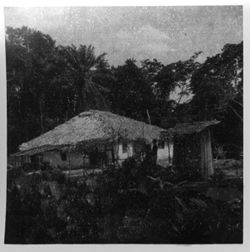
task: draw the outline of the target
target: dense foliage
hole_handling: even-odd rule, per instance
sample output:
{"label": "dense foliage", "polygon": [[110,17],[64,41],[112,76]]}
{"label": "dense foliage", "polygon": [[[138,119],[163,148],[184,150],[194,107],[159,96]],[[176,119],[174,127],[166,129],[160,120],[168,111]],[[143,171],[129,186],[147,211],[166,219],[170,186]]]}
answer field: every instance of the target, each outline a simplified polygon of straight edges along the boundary
{"label": "dense foliage", "polygon": [[133,159],[128,159],[119,170],[112,167],[101,174],[94,174],[84,177],[74,179],[66,178],[60,171],[47,169],[31,175],[13,174],[8,176],[8,200],[6,220],[6,230],[5,243],[127,243],[242,243],[242,182],[233,182],[224,180],[223,175],[217,175],[206,185],[193,185],[171,171],[152,166],[148,162],[140,163]]}
{"label": "dense foliage", "polygon": [[[83,111],[90,109],[110,110],[115,113],[168,128],[179,122],[216,119],[222,121],[213,132],[214,156],[219,156],[224,150],[229,157],[239,158],[243,147],[243,43],[225,45],[220,54],[207,58],[205,62],[199,64],[198,57],[203,52],[198,52],[186,60],[164,65],[156,59],[138,62],[134,59],[127,59],[123,65],[110,66],[106,58],[106,54],[96,55],[93,47],[85,45],[58,46],[50,36],[26,27],[16,28],[7,27],[6,32],[7,83],[8,154],[17,151],[19,144],[43,133]],[[47,168],[27,176],[28,170],[8,170],[8,186],[5,242],[10,243],[227,243],[242,243],[242,181],[226,181],[222,174],[217,174],[205,185],[194,185],[182,181],[199,180],[199,175],[194,167],[187,168],[185,172],[177,174],[178,169],[163,169],[153,165],[148,159],[141,163],[134,159],[127,159],[119,169],[111,167],[102,173],[74,179],[65,177],[60,171]]]}
{"label": "dense foliage", "polygon": [[[7,81],[8,145],[8,154],[16,151],[19,144],[47,131],[82,111],[90,109],[104,109],[163,127],[170,127],[177,122],[212,119],[217,119],[222,121],[214,137],[214,141],[221,145],[235,146],[238,151],[242,150],[243,80],[243,43],[226,45],[220,53],[207,59],[204,63],[199,63],[197,59],[201,52],[196,53],[185,61],[180,61],[165,65],[155,59],[151,60],[146,59],[139,63],[133,59],[129,59],[122,65],[115,67],[109,65],[104,53],[96,56],[94,48],[90,45],[70,46],[57,46],[55,41],[50,36],[26,27],[16,28],[7,27],[6,32]],[[177,98],[173,99],[171,94],[178,93]]]}

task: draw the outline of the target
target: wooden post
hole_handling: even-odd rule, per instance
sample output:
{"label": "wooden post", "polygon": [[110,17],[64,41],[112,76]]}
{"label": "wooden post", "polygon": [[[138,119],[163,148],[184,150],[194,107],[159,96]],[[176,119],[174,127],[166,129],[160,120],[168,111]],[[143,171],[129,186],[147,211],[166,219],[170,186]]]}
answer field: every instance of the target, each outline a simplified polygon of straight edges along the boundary
{"label": "wooden post", "polygon": [[[167,143],[168,153],[168,157],[169,167],[171,164],[171,159],[170,154],[171,156],[170,151],[170,140],[168,136],[167,138]],[[164,146],[165,148],[165,145]]]}
{"label": "wooden post", "polygon": [[147,115],[148,119],[148,122],[151,126],[151,118],[148,110],[146,110]]}
{"label": "wooden post", "polygon": [[68,159],[69,173],[69,178],[71,175],[71,170],[70,157],[70,152],[69,151],[65,153],[67,153],[66,156],[68,153]]}
{"label": "wooden post", "polygon": [[211,143],[211,136],[210,131],[211,130],[207,129],[202,132],[201,133],[201,171],[202,177],[206,180],[214,173],[213,164],[212,150]]}

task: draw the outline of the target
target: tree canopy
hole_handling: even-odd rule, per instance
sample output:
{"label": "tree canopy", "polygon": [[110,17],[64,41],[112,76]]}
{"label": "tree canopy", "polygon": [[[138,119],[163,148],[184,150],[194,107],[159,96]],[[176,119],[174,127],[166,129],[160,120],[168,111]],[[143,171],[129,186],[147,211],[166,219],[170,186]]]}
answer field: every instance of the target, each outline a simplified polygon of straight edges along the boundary
{"label": "tree canopy", "polygon": [[[7,90],[8,136],[8,154],[16,151],[19,144],[47,131],[77,114],[85,110],[92,109],[109,110],[116,113],[163,127],[169,127],[177,122],[217,119],[222,121],[218,131],[214,136],[217,142],[237,145],[242,147],[243,103],[243,43],[225,45],[221,52],[208,58],[202,63],[198,62],[198,56],[203,52],[196,52],[187,60],[175,62],[165,65],[156,59],[146,59],[140,62],[135,59],[128,59],[120,66],[110,66],[104,52],[97,56],[95,49],[92,45],[85,45],[83,41],[78,47],[74,45],[66,46],[56,45],[56,41],[48,35],[36,30],[25,27],[18,28],[6,27]],[[229,129],[233,134],[228,138],[223,132]]]}

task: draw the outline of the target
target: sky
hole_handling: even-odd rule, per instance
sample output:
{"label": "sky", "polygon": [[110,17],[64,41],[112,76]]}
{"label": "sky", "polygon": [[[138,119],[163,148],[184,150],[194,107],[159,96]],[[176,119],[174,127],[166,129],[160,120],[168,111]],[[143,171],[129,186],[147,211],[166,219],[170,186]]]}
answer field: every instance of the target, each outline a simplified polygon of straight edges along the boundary
{"label": "sky", "polygon": [[96,50],[96,54],[107,53],[107,58],[110,64],[115,66],[123,64],[127,58],[133,58],[138,61],[155,58],[165,64],[188,59],[196,52],[202,51],[203,53],[198,60],[203,61],[209,56],[212,56],[220,52],[224,45],[228,43],[240,43],[243,39],[243,19],[241,6],[186,6],[170,7],[166,6],[162,7],[55,7],[39,7],[31,8],[9,7],[4,9],[5,19],[5,26],[20,27],[24,25],[50,35],[59,44],[63,45],[80,44],[93,45]]}

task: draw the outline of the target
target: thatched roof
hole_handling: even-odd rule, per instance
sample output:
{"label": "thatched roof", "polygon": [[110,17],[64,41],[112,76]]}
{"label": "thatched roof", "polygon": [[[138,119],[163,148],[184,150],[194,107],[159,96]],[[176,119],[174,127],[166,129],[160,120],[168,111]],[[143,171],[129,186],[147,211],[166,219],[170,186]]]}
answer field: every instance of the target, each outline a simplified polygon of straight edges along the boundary
{"label": "thatched roof", "polygon": [[220,123],[220,121],[214,120],[210,121],[203,121],[188,123],[179,123],[174,126],[176,127],[170,128],[162,132],[162,135],[181,135],[198,133],[204,130],[208,127],[210,127],[219,123]]}
{"label": "thatched roof", "polygon": [[[25,155],[29,155],[30,156],[38,154],[44,152],[52,151],[58,149],[58,148],[63,149],[64,147],[64,146],[59,146],[61,147],[55,146],[40,146],[42,147],[34,148],[18,152],[11,155],[11,156],[20,157]],[[66,148],[66,145],[65,147]]]}
{"label": "thatched roof", "polygon": [[130,141],[134,141],[141,138],[147,140],[145,141],[151,143],[153,139],[159,139],[163,129],[156,126],[151,125],[122,116],[105,111],[91,110],[90,111],[84,112],[74,117],[68,121],[58,126],[44,134],[27,142],[20,145],[20,151],[27,151],[33,149],[39,149],[51,147],[51,148],[63,146],[74,146],[91,142],[92,143],[97,143],[105,141],[111,141],[119,137],[124,138]]}

